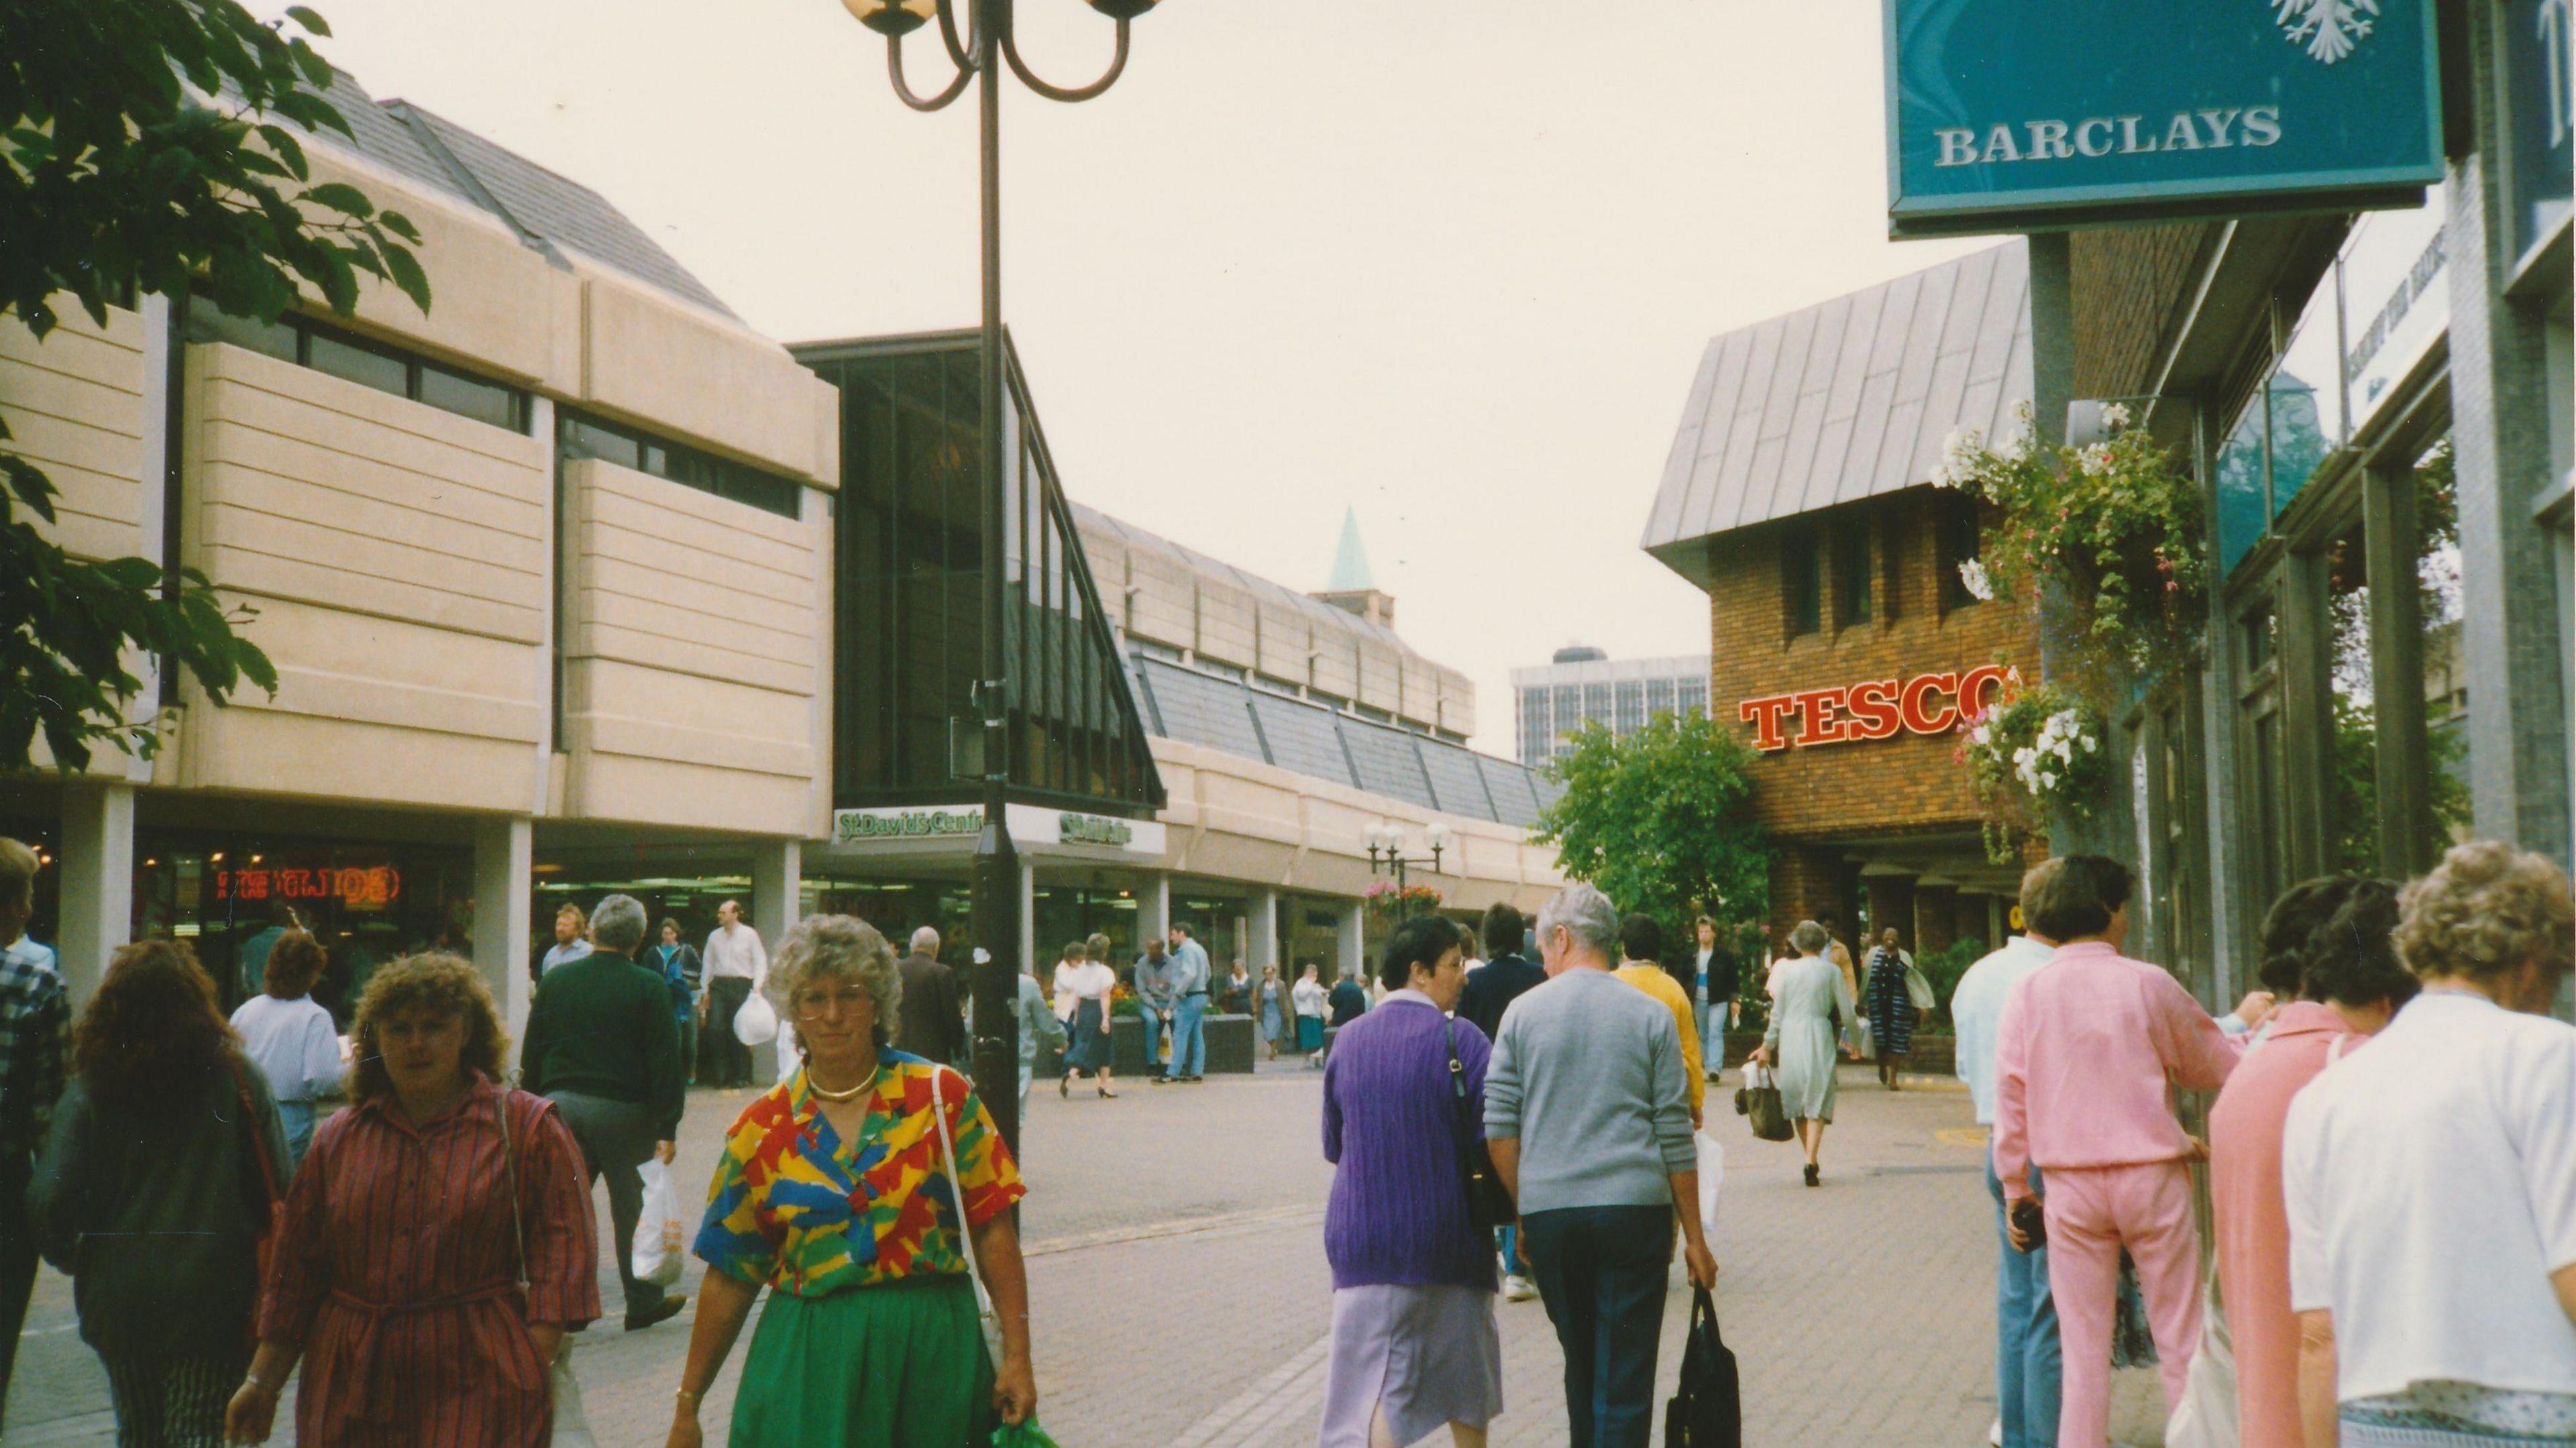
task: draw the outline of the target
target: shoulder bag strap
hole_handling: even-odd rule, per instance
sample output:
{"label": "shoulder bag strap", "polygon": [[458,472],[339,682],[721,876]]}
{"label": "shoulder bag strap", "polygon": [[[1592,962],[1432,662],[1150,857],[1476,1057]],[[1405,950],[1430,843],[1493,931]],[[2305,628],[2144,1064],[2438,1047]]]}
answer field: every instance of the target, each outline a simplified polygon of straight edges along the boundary
{"label": "shoulder bag strap", "polygon": [[248,1137],[266,1199],[263,1218],[272,1220],[286,1192],[269,1153],[265,1136],[241,1060],[236,1057],[227,1062],[233,1078],[241,1114],[241,1127]]}
{"label": "shoulder bag strap", "polygon": [[508,1120],[509,1088],[503,1087],[495,1095],[495,1111],[504,1149],[505,1175],[513,1219],[517,1274],[516,1285],[524,1293],[530,1286],[523,1219],[515,1167],[515,1152]]}
{"label": "shoulder bag strap", "polygon": [[965,1260],[970,1278],[979,1299],[986,1299],[988,1295],[976,1262],[968,1210],[956,1168],[953,1142],[946,1118],[941,1089],[940,1067],[933,1064],[930,1081],[934,1119],[941,1147],[942,1166],[950,1186],[958,1221],[960,1254]]}

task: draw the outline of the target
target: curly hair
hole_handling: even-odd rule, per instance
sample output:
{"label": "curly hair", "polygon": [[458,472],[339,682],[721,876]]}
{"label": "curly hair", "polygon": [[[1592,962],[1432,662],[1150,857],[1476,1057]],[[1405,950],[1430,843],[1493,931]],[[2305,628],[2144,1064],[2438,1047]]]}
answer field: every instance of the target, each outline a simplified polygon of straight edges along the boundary
{"label": "curly hair", "polygon": [[1808,920],[1799,923],[1789,934],[1788,943],[1790,950],[1800,956],[1821,955],[1830,947],[1832,940],[1828,931],[1818,921]]}
{"label": "curly hair", "polygon": [[325,950],[311,934],[298,930],[283,934],[271,948],[264,971],[263,981],[267,994],[290,1000],[306,995],[325,971],[328,956]]}
{"label": "curly hair", "polygon": [[147,1105],[199,1086],[207,1075],[240,1058],[239,1039],[220,1012],[214,984],[186,942],[151,938],[118,949],[73,1032],[74,1069],[95,1098],[121,1105]]}
{"label": "curly hair", "polygon": [[2430,873],[2408,884],[2398,899],[2404,917],[2396,929],[2396,944],[2407,965],[2420,977],[2458,976],[2481,983],[2497,981],[2537,958],[2552,977],[2562,977],[2570,970],[2572,913],[2569,877],[2545,857],[2496,841],[2472,841],[2453,847]]}
{"label": "curly hair", "polygon": [[395,1014],[416,1010],[463,1018],[468,1030],[460,1064],[499,1081],[510,1042],[492,997],[475,967],[455,954],[432,951],[403,956],[375,970],[357,1007],[352,1032],[350,1101],[358,1102],[390,1095],[393,1089],[377,1040],[378,1024]]}
{"label": "curly hair", "polygon": [[2272,905],[2260,926],[2257,977],[2262,987],[2284,997],[2298,993],[2310,961],[2310,940],[2351,896],[2360,878],[2349,873],[2308,879],[2291,886]]}
{"label": "curly hair", "polygon": [[[875,1042],[880,1051],[895,1040],[902,986],[892,946],[874,926],[852,915],[819,915],[807,916],[787,931],[772,959],[771,985],[776,998],[786,1005],[781,1017],[792,1027],[796,1019],[795,998],[809,981],[827,979],[852,981],[869,997],[876,1007]],[[801,1028],[797,1028],[798,1044],[803,1045]]]}
{"label": "curly hair", "polygon": [[2340,906],[2312,931],[2302,950],[2301,993],[2306,999],[2357,1006],[2384,1002],[2395,1010],[2417,995],[2421,984],[2400,959],[2392,936],[2401,919],[2398,885],[2384,879],[2354,878]]}

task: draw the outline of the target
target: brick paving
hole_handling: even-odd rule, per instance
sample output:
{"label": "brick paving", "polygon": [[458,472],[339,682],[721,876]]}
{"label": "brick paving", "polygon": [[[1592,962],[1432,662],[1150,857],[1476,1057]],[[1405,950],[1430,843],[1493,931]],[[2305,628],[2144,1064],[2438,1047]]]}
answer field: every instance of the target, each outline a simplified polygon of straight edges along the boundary
{"label": "brick paving", "polygon": [[[1331,1175],[1317,1151],[1318,1074],[1284,1066],[1196,1087],[1120,1086],[1120,1100],[1058,1099],[1043,1084],[1030,1103],[1025,1156],[1032,1192],[1023,1219],[1034,1298],[1042,1419],[1065,1448],[1303,1448],[1315,1441],[1331,1283],[1321,1252],[1321,1208]],[[1711,1119],[1729,1161],[1719,1238],[1721,1319],[1744,1372],[1748,1444],[1973,1447],[1991,1421],[1992,1214],[1964,1094],[1937,1082],[1890,1096],[1849,1070],[1838,1124],[1826,1138],[1824,1187],[1801,1186],[1795,1145],[1757,1142],[1730,1113]],[[9,1446],[112,1443],[103,1374],[73,1329],[69,1280],[47,1271],[40,1280],[9,1405]],[[607,1320],[584,1335],[577,1362],[592,1425],[603,1448],[645,1448],[662,1443],[690,1316],[636,1335],[620,1331],[614,1265],[602,1263]],[[1565,1442],[1558,1350],[1540,1302],[1500,1303],[1507,1409],[1491,1434],[1495,1448]],[[682,1170],[695,1177],[746,1094],[697,1091],[682,1136]],[[2151,1373],[2120,1373],[2114,1436],[2135,1446],[2161,1442]],[[1671,1390],[1689,1297],[1677,1287],[1668,1303],[1658,1396]],[[707,1401],[710,1443],[723,1443],[741,1348]]]}

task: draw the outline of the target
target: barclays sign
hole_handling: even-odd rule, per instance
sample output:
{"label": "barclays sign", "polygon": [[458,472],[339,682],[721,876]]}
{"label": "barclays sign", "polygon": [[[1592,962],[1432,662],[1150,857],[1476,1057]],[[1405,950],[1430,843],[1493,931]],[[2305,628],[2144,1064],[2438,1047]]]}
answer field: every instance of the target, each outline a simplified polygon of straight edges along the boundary
{"label": "barclays sign", "polygon": [[2441,174],[2432,0],[1886,0],[1891,235],[1899,237],[2043,230],[2135,220],[2413,205]]}

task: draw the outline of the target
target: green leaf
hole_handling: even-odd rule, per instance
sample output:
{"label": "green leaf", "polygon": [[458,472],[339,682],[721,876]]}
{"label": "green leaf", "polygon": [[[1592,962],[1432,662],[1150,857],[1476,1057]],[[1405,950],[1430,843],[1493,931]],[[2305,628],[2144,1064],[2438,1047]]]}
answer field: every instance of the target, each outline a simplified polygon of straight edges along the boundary
{"label": "green leaf", "polygon": [[431,297],[429,280],[413,254],[405,248],[389,244],[382,248],[381,255],[393,282],[426,314],[430,309]]}
{"label": "green leaf", "polygon": [[307,180],[309,175],[307,159],[300,143],[290,131],[283,127],[272,124],[262,124],[257,127],[258,132],[284,164],[292,178],[300,182]]}
{"label": "green leaf", "polygon": [[374,206],[362,192],[348,183],[328,182],[307,188],[299,196],[299,200],[362,220],[374,215]]}
{"label": "green leaf", "polygon": [[421,237],[413,222],[402,212],[386,210],[376,218],[385,229],[403,241],[416,245],[421,244]]}
{"label": "green leaf", "polygon": [[330,38],[332,33],[322,16],[310,8],[302,5],[292,5],[285,10],[285,15],[314,36],[321,38]]}

